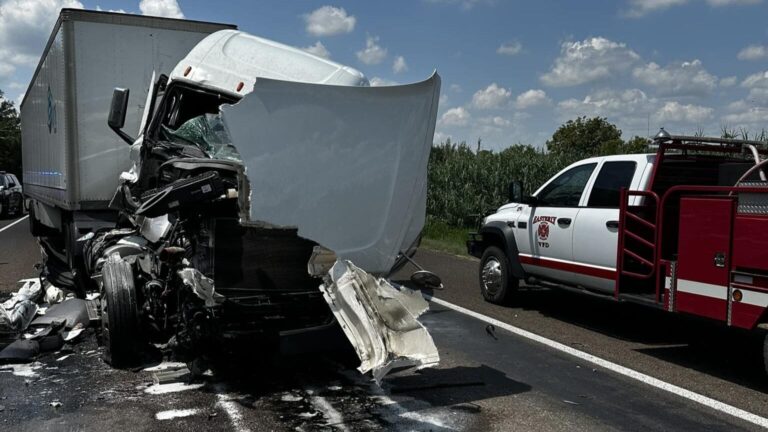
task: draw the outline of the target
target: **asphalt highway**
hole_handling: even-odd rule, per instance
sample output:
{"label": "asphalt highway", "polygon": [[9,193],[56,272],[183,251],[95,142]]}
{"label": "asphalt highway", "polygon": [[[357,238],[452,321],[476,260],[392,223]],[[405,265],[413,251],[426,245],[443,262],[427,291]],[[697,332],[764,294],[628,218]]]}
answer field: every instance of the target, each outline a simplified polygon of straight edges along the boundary
{"label": "asphalt highway", "polygon": [[[712,323],[635,306],[539,288],[522,288],[512,306],[502,307],[484,303],[478,290],[477,261],[429,251],[419,251],[415,261],[442,276],[446,289],[424,294],[437,299],[421,320],[431,332],[441,355],[439,368],[393,373],[379,386],[357,372],[353,361],[341,353],[280,358],[232,359],[231,363],[214,366],[201,382],[155,385],[147,368],[164,366],[160,358],[136,370],[114,370],[103,363],[93,328],[78,342],[24,365],[0,365],[0,430],[137,430],[201,431],[206,430],[350,430],[498,431],[519,430],[759,430],[768,415],[768,382],[759,359],[760,340],[749,333],[734,332]],[[34,276],[40,252],[24,221],[0,220],[0,293],[14,289],[17,279]],[[393,279],[405,281],[412,268],[405,268]]]}

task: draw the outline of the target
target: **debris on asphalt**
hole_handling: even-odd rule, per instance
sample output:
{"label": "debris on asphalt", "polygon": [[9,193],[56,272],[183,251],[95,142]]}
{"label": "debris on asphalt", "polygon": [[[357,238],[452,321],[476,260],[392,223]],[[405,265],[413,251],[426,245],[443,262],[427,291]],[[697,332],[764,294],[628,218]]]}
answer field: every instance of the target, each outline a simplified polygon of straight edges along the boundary
{"label": "debris on asphalt", "polygon": [[495,333],[496,329],[494,325],[490,324],[488,324],[485,329],[487,334],[493,338],[494,340],[498,340],[498,338]]}
{"label": "debris on asphalt", "polygon": [[55,400],[51,402],[48,404],[54,408],[58,408],[62,406],[62,404],[59,400]]}
{"label": "debris on asphalt", "polygon": [[77,338],[85,329],[85,327],[81,324],[83,323],[78,323],[73,329],[68,332],[64,332],[64,341],[68,342],[73,340]]}
{"label": "debris on asphalt", "polygon": [[51,305],[62,302],[66,297],[67,295],[65,291],[53,285],[49,285],[45,291],[45,295],[44,299],[45,303],[47,303]]}
{"label": "debris on asphalt", "polygon": [[13,338],[18,335],[26,329],[34,318],[38,310],[37,302],[41,296],[42,290],[42,286],[39,279],[23,279],[18,282],[19,286],[18,290],[11,294],[10,298],[3,302],[0,308],[0,338]]}
{"label": "debris on asphalt", "polygon": [[152,385],[148,387],[144,390],[146,393],[155,395],[173,393],[178,392],[198,389],[204,386],[204,383],[188,383],[174,382],[176,383],[160,384]]}
{"label": "debris on asphalt", "polygon": [[34,319],[31,324],[33,326],[43,326],[52,324],[55,321],[66,321],[65,327],[70,330],[80,324],[83,326],[89,325],[90,320],[88,308],[88,301],[83,299],[71,298],[53,305],[48,308],[45,314]]}
{"label": "debris on asphalt", "polygon": [[40,347],[38,342],[34,340],[20,339],[15,341],[0,351],[0,363],[23,363],[32,361],[40,352]]}
{"label": "debris on asphalt", "polygon": [[152,373],[153,380],[155,385],[161,384],[165,384],[175,382],[189,381],[192,375],[189,369],[185,366],[186,367],[175,369],[169,369],[157,371]]}
{"label": "debris on asphalt", "polygon": [[320,288],[325,299],[361,361],[358,370],[364,374],[371,371],[377,384],[392,368],[413,367],[421,368],[437,366],[439,360],[438,351],[427,329],[416,319],[430,307],[419,292],[403,287],[397,288],[385,279],[376,277],[356,266],[350,261],[338,260],[331,269]]}
{"label": "debris on asphalt", "polygon": [[[17,291],[12,293],[0,305],[0,364],[27,363],[32,361],[40,354],[58,351],[66,344],[74,344],[92,322],[100,319],[98,304],[95,300],[86,300],[75,298],[73,294],[59,288],[40,278],[32,278],[19,280]],[[57,362],[67,358],[69,354],[58,357]],[[99,298],[91,294],[91,298]]]}

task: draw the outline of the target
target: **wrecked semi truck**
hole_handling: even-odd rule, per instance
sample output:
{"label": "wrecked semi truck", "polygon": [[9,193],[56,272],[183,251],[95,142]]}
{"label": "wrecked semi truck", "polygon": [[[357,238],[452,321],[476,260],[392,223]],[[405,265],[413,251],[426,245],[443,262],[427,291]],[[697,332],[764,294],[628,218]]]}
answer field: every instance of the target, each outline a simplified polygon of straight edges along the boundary
{"label": "wrecked semi truck", "polygon": [[[109,99],[115,86],[129,86],[139,92],[145,91],[152,81],[153,72],[169,71],[203,38],[215,31],[237,27],[231,25],[92,11],[62,9],[20,107],[24,188],[30,211],[29,223],[32,234],[38,237],[46,258],[44,264],[46,277],[55,285],[82,293],[89,285],[82,258],[82,243],[76,240],[90,231],[115,224],[118,213],[107,206],[119,182],[116,174],[130,168],[129,149],[107,126]],[[125,128],[135,133],[141,129],[148,114],[144,97],[138,97],[126,107]]]}
{"label": "wrecked semi truck", "polygon": [[434,133],[440,85],[438,74],[416,84],[372,88],[362,73],[297,49],[234,30],[222,30],[205,38],[166,76],[160,76],[150,91],[147,125],[136,138],[123,131],[129,98],[129,89],[115,88],[108,123],[131,147],[131,169],[119,174],[121,181],[110,205],[121,214],[116,225],[83,237],[86,273],[102,287],[102,332],[106,359],[116,367],[135,363],[145,342],[161,344],[187,360],[225,354],[243,340],[259,351],[289,351],[323,343],[322,335],[338,331],[337,321],[361,358],[361,372],[372,370],[377,380],[393,366],[435,364],[439,356],[428,332],[415,318],[427,308],[424,300],[393,287],[384,279],[416,248],[425,221],[427,164]]}

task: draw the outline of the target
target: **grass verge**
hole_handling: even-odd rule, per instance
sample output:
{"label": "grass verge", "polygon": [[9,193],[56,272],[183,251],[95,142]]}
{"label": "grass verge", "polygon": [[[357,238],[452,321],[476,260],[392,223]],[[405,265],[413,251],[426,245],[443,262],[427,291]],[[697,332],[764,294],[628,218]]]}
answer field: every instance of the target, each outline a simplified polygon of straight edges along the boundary
{"label": "grass verge", "polygon": [[428,219],[423,232],[421,247],[428,249],[440,251],[462,256],[468,256],[466,249],[466,241],[468,238],[468,233],[476,230],[469,228],[458,228],[439,221]]}

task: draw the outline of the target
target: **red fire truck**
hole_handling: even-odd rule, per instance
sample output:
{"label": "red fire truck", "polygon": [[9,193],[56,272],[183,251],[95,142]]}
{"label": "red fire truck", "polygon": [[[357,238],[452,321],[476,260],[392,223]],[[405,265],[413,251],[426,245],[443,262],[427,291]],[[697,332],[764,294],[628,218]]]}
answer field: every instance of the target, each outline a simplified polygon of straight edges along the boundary
{"label": "red fire truck", "polygon": [[[487,302],[504,303],[513,297],[520,280],[586,293],[600,294],[618,301],[636,302],[673,312],[685,313],[722,321],[725,325],[752,330],[768,330],[768,180],[768,146],[763,142],[733,139],[669,135],[663,128],[652,143],[658,148],[655,154],[605,156],[582,160],[565,168],[529,196],[524,196],[520,182],[510,184],[510,202],[483,220],[480,228],[467,243],[469,253],[480,258],[479,277],[481,291]],[[764,356],[768,372],[768,340],[766,336]]]}

